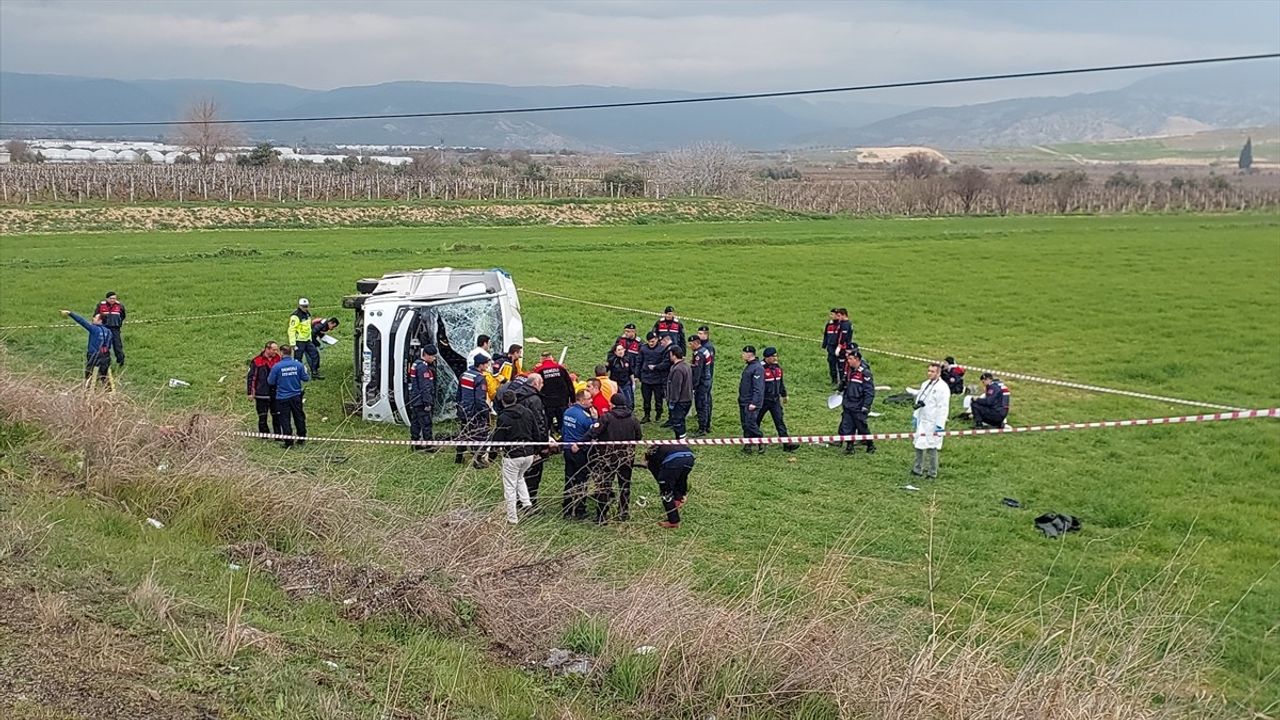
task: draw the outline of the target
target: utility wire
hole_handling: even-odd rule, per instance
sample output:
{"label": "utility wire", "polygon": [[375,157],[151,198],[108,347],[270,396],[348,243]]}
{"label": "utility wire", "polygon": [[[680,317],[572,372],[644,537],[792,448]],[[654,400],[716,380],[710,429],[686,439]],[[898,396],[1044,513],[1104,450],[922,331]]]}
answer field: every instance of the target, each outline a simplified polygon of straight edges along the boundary
{"label": "utility wire", "polygon": [[1214,64],[1280,58],[1280,53],[1257,54],[1189,59],[983,75],[823,88],[652,100],[477,110],[270,118],[198,120],[70,122],[0,121],[0,126],[134,126],[150,126],[287,123],[388,119],[459,117],[678,105],[880,90],[984,82],[1002,80],[1074,75],[1131,70]]}

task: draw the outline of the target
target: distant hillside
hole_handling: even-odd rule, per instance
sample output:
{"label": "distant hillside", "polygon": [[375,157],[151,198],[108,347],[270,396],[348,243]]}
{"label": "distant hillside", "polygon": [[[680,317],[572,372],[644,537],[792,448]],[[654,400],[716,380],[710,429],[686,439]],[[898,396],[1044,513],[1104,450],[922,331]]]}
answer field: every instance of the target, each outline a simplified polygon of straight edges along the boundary
{"label": "distant hillside", "polygon": [[[324,144],[345,143],[476,146],[486,147],[631,151],[662,149],[698,141],[726,141],[747,148],[780,147],[796,136],[850,124],[859,125],[895,115],[913,108],[851,101],[813,101],[798,99],[773,102],[737,102],[680,106],[498,116],[256,125],[242,129],[253,139]],[[7,121],[123,121],[177,118],[194,97],[215,96],[227,117],[307,116],[427,112],[636,101],[693,96],[687,92],[588,86],[552,87],[517,87],[478,83],[396,82],[319,91],[283,85],[200,80],[134,81],[0,72],[0,119]],[[101,128],[23,128],[26,134],[65,137],[102,137]],[[127,139],[155,139],[165,128],[111,128],[112,136]]]}
{"label": "distant hillside", "polygon": [[[1257,62],[1165,73],[1136,82],[1120,90],[1059,97],[1026,98],[959,107],[916,108],[861,102],[842,96],[498,116],[245,125],[246,140],[318,145],[345,143],[468,146],[634,152],[665,149],[699,141],[723,141],[751,149],[816,146],[926,145],[945,148],[1039,145],[1106,140],[1280,123],[1280,63]],[[193,99],[213,95],[228,118],[423,112],[622,102],[693,96],[679,91],[590,86],[518,87],[491,84],[405,81],[318,91],[284,85],[210,80],[121,80],[0,72],[0,119],[7,121],[134,121],[178,118]],[[22,129],[27,136],[103,138],[107,131],[88,127]],[[173,131],[156,127],[111,128],[110,138],[153,140]]]}
{"label": "distant hillside", "polygon": [[920,144],[946,148],[1011,147],[1106,140],[1229,128],[1273,125],[1280,121],[1280,62],[1255,62],[1166,73],[1139,81],[1119,90],[1058,97],[1023,98],[968,106],[923,109],[859,127],[808,136],[805,141],[844,145]]}

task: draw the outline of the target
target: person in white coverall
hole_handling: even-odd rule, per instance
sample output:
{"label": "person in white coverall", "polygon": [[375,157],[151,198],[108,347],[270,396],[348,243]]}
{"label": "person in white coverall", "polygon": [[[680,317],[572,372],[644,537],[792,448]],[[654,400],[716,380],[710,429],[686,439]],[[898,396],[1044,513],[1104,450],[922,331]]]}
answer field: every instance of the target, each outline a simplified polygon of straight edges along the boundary
{"label": "person in white coverall", "polygon": [[916,476],[924,476],[932,479],[938,476],[938,454],[944,438],[939,434],[944,430],[949,413],[950,388],[941,378],[941,364],[929,363],[927,377],[918,389],[908,389],[916,398],[913,417],[915,460],[911,473]]}

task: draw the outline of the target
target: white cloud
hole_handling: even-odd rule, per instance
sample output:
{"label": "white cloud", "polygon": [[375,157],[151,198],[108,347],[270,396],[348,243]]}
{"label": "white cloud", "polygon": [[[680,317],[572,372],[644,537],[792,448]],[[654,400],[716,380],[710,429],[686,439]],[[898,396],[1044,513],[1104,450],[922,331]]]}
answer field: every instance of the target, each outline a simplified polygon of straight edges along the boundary
{"label": "white cloud", "polygon": [[[1273,49],[1280,41],[1264,22],[1253,40],[1209,34],[1192,44],[1183,31],[1151,35],[1146,26],[1100,28],[1014,21],[1007,5],[895,3],[715,3],[621,2],[609,3],[497,2],[444,3],[154,2],[9,2],[0,3],[0,66],[7,70],[124,77],[201,77],[289,83],[318,88],[401,80],[437,80],[551,85],[592,84],[728,92],[853,84],[1029,69],[1040,69]],[[1122,85],[1134,75],[936,89],[868,97],[918,103],[970,101],[1035,92],[1049,94]]]}

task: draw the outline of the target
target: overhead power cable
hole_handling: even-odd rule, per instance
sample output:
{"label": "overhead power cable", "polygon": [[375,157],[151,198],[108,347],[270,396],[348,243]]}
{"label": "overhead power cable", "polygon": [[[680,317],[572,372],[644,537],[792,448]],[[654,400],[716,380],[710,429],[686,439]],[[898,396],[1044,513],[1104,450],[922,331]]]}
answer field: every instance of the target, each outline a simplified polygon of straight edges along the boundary
{"label": "overhead power cable", "polygon": [[240,119],[138,121],[0,121],[0,126],[77,126],[81,127],[202,125],[207,124],[255,124],[456,117],[554,112],[696,104],[703,103],[788,97],[959,84],[1006,80],[1076,75],[1131,70],[1214,64],[1280,58],[1280,53],[1257,54],[1034,71],[966,76],[939,79],[893,82],[822,88],[651,100],[490,109],[426,112]]}

